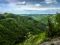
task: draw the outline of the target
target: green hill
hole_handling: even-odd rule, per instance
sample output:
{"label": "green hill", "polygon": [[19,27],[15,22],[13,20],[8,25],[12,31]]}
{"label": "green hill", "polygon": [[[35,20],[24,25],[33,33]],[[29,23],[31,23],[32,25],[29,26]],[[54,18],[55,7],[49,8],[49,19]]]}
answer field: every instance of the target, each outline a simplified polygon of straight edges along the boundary
{"label": "green hill", "polygon": [[0,45],[39,45],[41,43],[53,38],[58,37],[60,36],[60,14],[52,15],[48,15],[50,14],[46,15],[33,15],[29,16],[31,15],[25,16],[23,16],[9,13],[3,13],[5,14],[0,14]]}

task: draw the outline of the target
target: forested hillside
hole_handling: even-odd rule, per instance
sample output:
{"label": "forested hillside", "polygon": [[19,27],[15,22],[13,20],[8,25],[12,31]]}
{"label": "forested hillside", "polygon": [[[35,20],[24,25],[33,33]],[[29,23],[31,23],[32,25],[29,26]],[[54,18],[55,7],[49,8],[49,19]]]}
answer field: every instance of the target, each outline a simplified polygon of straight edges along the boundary
{"label": "forested hillside", "polygon": [[38,16],[40,15],[37,15],[33,16],[35,15],[31,16],[25,16],[19,15],[8,13],[3,13],[5,14],[0,14],[0,45],[40,45],[40,43],[41,43],[48,40],[56,37],[60,37],[60,14],[50,15],[42,15]]}

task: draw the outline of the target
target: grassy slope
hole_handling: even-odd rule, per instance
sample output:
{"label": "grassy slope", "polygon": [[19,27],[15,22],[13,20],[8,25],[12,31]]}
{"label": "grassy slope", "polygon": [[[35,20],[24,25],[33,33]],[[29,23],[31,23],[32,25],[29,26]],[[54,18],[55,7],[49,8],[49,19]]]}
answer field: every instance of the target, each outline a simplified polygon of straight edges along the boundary
{"label": "grassy slope", "polygon": [[44,32],[42,33],[41,33],[37,35],[31,35],[31,37],[24,42],[20,44],[17,45],[37,45],[44,41],[46,39],[46,35],[45,37],[46,33]]}

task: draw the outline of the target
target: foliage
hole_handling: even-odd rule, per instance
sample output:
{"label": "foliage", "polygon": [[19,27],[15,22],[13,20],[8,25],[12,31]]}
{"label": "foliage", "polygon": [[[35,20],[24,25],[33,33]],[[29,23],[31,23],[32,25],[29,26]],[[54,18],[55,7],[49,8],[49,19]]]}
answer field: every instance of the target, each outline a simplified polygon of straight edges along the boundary
{"label": "foliage", "polygon": [[60,35],[60,14],[50,15],[39,15],[35,16],[37,15],[33,16],[35,15],[31,16],[22,16],[14,14],[8,13],[3,13],[5,14],[0,14],[0,45],[38,45],[43,42],[48,38],[51,38],[56,37]]}

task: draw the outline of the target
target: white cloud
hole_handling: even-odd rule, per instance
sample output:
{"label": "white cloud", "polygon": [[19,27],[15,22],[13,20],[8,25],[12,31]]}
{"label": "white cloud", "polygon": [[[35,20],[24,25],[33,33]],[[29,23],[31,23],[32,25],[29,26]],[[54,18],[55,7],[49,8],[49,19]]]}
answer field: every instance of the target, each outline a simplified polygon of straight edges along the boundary
{"label": "white cloud", "polygon": [[23,9],[23,11],[28,10],[59,10],[60,8],[52,7],[54,8],[50,7],[42,7],[34,5],[13,5],[11,4],[9,5],[11,10],[17,10],[18,12],[18,10],[22,11]]}
{"label": "white cloud", "polygon": [[15,4],[19,5],[26,4],[26,1],[22,1],[14,0],[4,0],[7,1],[9,3]]}
{"label": "white cloud", "polygon": [[27,3],[24,1],[20,2],[15,3],[18,5],[23,5]]}
{"label": "white cloud", "polygon": [[[53,8],[52,7],[44,7],[44,6],[42,6],[41,4],[35,4],[34,6],[33,4],[27,4],[25,5],[26,2],[24,1],[20,3],[20,2],[17,2],[17,3],[9,3],[9,4],[6,4],[7,7],[9,8],[6,8],[4,7],[5,9],[3,9],[3,7],[1,8],[0,12],[1,12],[1,10],[4,10],[3,12],[11,12],[11,13],[22,13],[22,12],[25,13],[25,11],[29,10],[29,11],[46,11],[46,10],[55,10],[55,11],[57,10],[57,11],[60,10],[60,8],[53,7]],[[18,3],[19,5],[17,5]],[[22,6],[21,4],[23,4]],[[5,4],[4,4],[5,7]],[[26,13],[27,13],[27,12]],[[29,12],[30,13],[30,12]]]}
{"label": "white cloud", "polygon": [[45,0],[45,3],[50,4],[54,3],[55,5],[57,2],[57,0]]}
{"label": "white cloud", "polygon": [[46,8],[48,7],[44,8],[43,7],[41,8],[35,8],[31,7],[33,8],[25,7],[27,8],[22,8],[22,10],[59,10],[60,8]]}
{"label": "white cloud", "polygon": [[41,6],[41,4],[35,4],[35,6]]}

